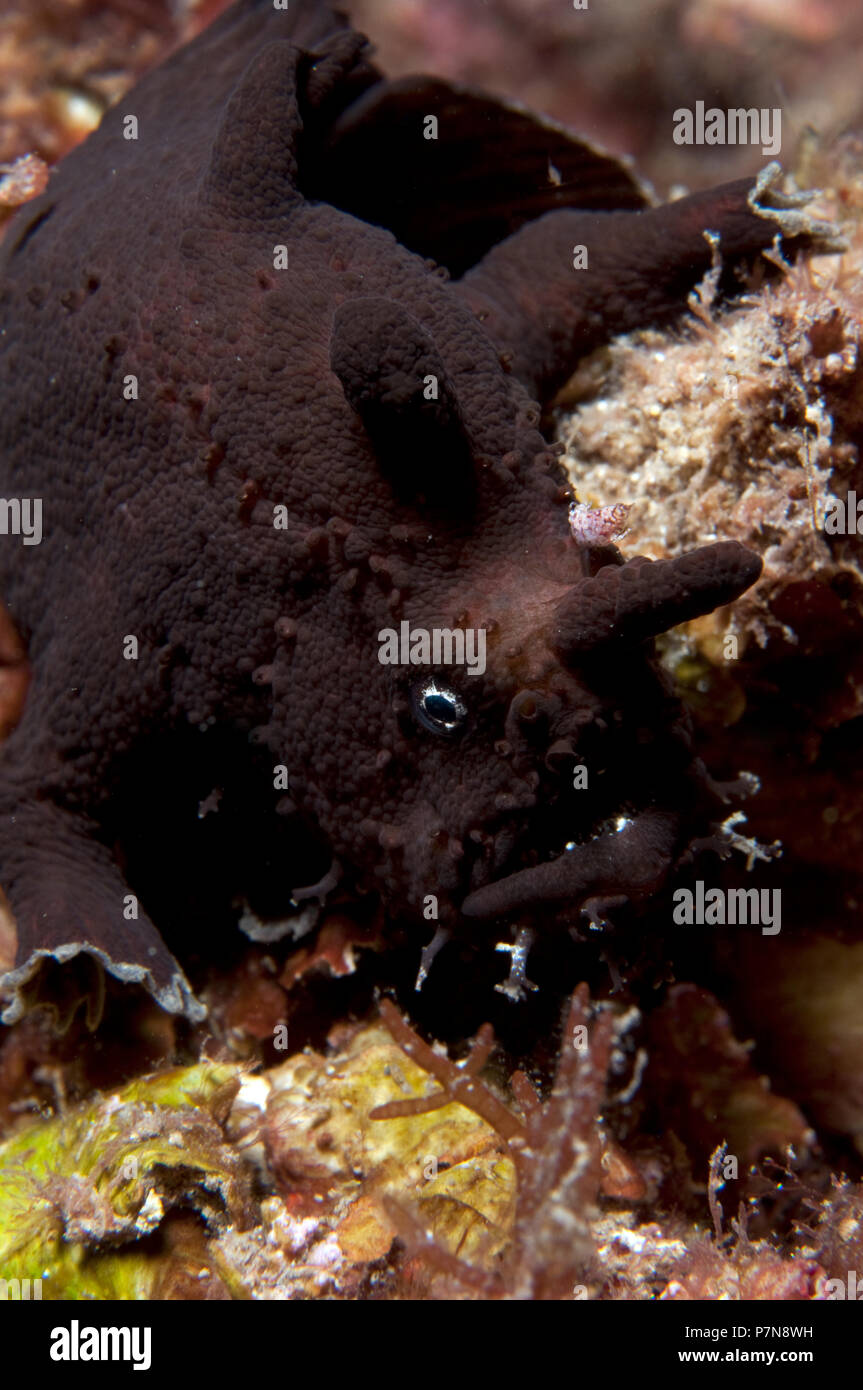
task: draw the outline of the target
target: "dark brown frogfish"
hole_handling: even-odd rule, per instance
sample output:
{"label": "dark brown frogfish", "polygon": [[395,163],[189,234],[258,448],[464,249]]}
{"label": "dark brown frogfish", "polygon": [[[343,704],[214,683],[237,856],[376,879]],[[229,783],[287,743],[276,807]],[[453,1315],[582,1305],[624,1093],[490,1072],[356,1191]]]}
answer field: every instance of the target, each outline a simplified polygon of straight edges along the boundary
{"label": "dark brown frogfish", "polygon": [[539,432],[540,413],[584,354],[626,329],[672,320],[718,255],[727,274],[783,237],[786,255],[820,235],[798,198],[776,192],[773,173],[653,207],[627,168],[536,116],[430,77],[387,82],[371,63],[366,40],[323,3],[243,0],[130,91],[15,219],[0,250],[0,471],[7,514],[21,523],[0,538],[0,594],[32,673],[23,710],[0,759],[0,879],[16,922],[2,980],[11,1022],[32,997],[42,965],[86,953],[119,979],[143,983],[167,1010],[203,1012],[175,958],[184,933],[204,956],[210,898],[237,902],[240,864],[260,854],[293,903],[339,879],[341,891],[370,892],[427,936],[571,922],[616,900],[649,900],[723,804],[694,752],[689,724],[652,652],[657,633],[732,601],[759,577],[760,559],[729,541],[654,563],[572,533],[560,454]]}

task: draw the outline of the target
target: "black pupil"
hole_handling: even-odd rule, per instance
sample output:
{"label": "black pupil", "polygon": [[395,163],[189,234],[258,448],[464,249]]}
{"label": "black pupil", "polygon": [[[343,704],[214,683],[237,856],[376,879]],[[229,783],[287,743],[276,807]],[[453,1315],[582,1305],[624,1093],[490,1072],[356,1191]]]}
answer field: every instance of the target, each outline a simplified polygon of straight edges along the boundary
{"label": "black pupil", "polygon": [[445,724],[454,723],[457,717],[457,708],[452,698],[439,692],[433,691],[426,694],[423,698],[423,707],[427,715],[432,719]]}

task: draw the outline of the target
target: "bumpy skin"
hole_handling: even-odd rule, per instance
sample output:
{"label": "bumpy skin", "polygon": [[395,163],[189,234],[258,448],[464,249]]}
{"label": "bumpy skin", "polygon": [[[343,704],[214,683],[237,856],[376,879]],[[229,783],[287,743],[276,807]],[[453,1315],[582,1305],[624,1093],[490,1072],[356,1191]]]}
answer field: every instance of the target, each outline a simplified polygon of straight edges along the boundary
{"label": "bumpy skin", "polygon": [[[210,784],[278,824],[286,883],[297,889],[337,858],[346,882],[373,888],[422,927],[424,899],[434,894],[446,929],[505,914],[518,922],[601,898],[650,895],[716,807],[691,750],[686,722],[651,659],[650,638],[676,621],[730,601],[758,576],[759,562],[735,544],[718,545],[668,564],[624,563],[612,546],[592,553],[569,536],[562,471],[541,435],[532,392],[549,393],[583,351],[622,328],[671,316],[711,262],[704,228],[718,232],[735,256],[770,245],[780,224],[749,206],[747,182],[665,208],[647,209],[630,175],[559,131],[439,83],[383,84],[347,23],[311,0],[284,11],[246,0],[129,94],[9,230],[0,261],[0,460],[3,496],[43,498],[45,539],[36,547],[0,539],[0,592],[28,650],[33,676],[22,719],[4,748],[0,776],[0,877],[17,921],[17,952],[4,981],[11,996],[44,957],[90,952],[121,978],[143,981],[167,1009],[201,1012],[142,901],[136,918],[123,871],[130,778],[146,797],[149,751],[168,747],[171,784],[160,789],[194,830],[211,746]],[[471,229],[464,183],[454,178],[460,218],[477,261],[458,282],[395,239],[387,222],[414,248],[448,244],[439,196],[450,149],[480,149],[490,106],[516,142],[501,152],[497,207],[488,169]],[[407,619],[414,628],[484,628],[489,635],[485,674],[381,665],[378,633]],[[146,858],[170,860],[157,813],[147,827]],[[386,166],[390,139],[411,167],[362,166],[359,156],[369,144]],[[422,108],[437,99],[442,118],[437,143],[423,140]],[[591,269],[572,270],[572,243],[588,244]],[[290,797],[274,787],[274,766],[289,768]],[[589,789],[572,789],[574,764],[587,766]],[[430,674],[454,697],[422,695]],[[138,118],[137,140],[123,138],[128,114]],[[564,180],[548,184],[549,150]],[[424,159],[436,161],[425,204]],[[409,136],[399,111],[417,114]]]}

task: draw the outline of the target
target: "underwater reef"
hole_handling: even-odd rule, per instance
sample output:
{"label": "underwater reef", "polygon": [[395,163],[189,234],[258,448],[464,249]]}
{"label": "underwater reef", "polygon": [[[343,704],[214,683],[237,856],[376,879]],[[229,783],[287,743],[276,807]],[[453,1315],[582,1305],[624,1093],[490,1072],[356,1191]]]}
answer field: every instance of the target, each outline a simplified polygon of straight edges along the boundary
{"label": "underwater reef", "polygon": [[[758,172],[756,154],[719,148],[698,165],[670,142],[671,111],[719,73],[733,104],[758,105],[773,64],[785,74],[795,126],[756,213],[742,196],[740,256],[725,255],[710,191],[680,264],[702,243],[674,304],[630,321],[610,309],[567,371],[483,279],[479,233],[442,215],[417,230],[398,204],[387,210],[401,235],[438,238],[424,254],[475,277],[469,303],[507,358],[500,389],[475,340],[447,327],[444,278],[429,292],[398,283],[415,315],[386,315],[369,295],[389,282],[371,257],[362,315],[345,314],[328,365],[378,455],[373,484],[322,450],[318,488],[343,494],[344,528],[315,526],[292,495],[289,511],[307,527],[296,585],[315,608],[324,570],[348,605],[368,585],[368,615],[398,632],[406,594],[441,594],[441,574],[480,576],[428,614],[468,626],[488,596],[504,594],[498,624],[523,606],[513,684],[489,646],[490,683],[518,756],[512,785],[487,774],[494,714],[461,778],[497,800],[492,837],[476,834],[479,797],[433,773],[448,813],[431,860],[422,856],[428,821],[412,808],[425,765],[404,752],[410,720],[448,751],[463,715],[456,684],[408,689],[377,777],[406,757],[409,774],[371,811],[361,781],[330,820],[349,872],[329,874],[316,836],[295,853],[321,891],[286,895],[283,841],[228,810],[211,762],[195,771],[202,839],[186,860],[173,746],[161,762],[144,740],[128,775],[157,781],[141,805],[88,760],[88,779],[116,799],[124,872],[146,885],[146,838],[161,822],[178,846],[143,899],[160,931],[121,959],[107,929],[89,954],[46,932],[41,898],[17,887],[31,854],[0,828],[0,881],[10,896],[0,920],[0,967],[14,978],[0,1035],[0,1276],[43,1280],[42,1298],[210,1299],[831,1300],[851,1270],[863,1281],[863,936],[863,725],[860,358],[863,156],[848,68],[855,17],[839,3],[806,8],[719,3],[659,6],[663,25],[687,39],[677,57],[652,64],[648,121],[607,96],[631,85],[635,52],[659,39],[627,28],[632,6],[608,7],[577,58],[560,36],[561,8],[540,3],[349,6],[397,93],[372,112],[372,141],[384,139],[388,100],[419,110],[399,74],[422,69],[523,99],[639,161],[660,186],[703,188]],[[79,3],[57,15],[13,7],[0,23],[0,69],[17,73],[0,100],[0,213],[52,194],[50,171],[137,78],[226,7]],[[492,457],[504,433],[475,404],[492,392],[521,430],[493,487],[478,473],[480,528],[457,528],[442,571],[414,558],[415,485],[393,472],[405,447],[429,470],[420,439],[429,434],[454,457],[481,434]],[[14,754],[48,642],[13,603],[0,622],[0,721],[17,794],[36,770],[40,739]],[[340,608],[286,763],[299,769],[302,731],[346,687],[370,701],[373,683],[339,685],[351,652]],[[213,243],[261,192],[228,147],[221,167],[240,182],[211,197]],[[660,202],[612,159],[602,173],[617,199],[652,204],[682,248],[686,201]],[[232,466],[231,443],[203,398],[190,406],[211,483]],[[605,782],[585,816],[557,787],[576,746]],[[400,372],[405,362],[444,381],[443,399],[413,422]],[[335,762],[325,778],[290,783],[323,825],[346,782]],[[72,873],[63,911],[99,922],[101,857],[87,880]],[[284,713],[288,690],[263,642],[243,674]],[[467,903],[473,930],[440,933],[420,909],[425,886],[445,905]],[[539,602],[520,573],[519,537],[533,536],[526,576],[546,543],[557,567]],[[96,713],[116,743],[127,731],[91,692],[110,683],[96,662],[77,737]],[[147,695],[179,676],[207,720],[209,696],[163,651]],[[816,112],[812,47],[837,64],[832,107]],[[391,552],[373,547],[358,496],[401,529]],[[272,479],[252,469],[236,515],[252,529]],[[367,58],[332,50],[368,107]],[[355,461],[365,447],[335,414],[328,429]],[[304,611],[291,631],[274,607],[280,643],[302,649]],[[475,399],[465,386],[477,364],[455,359],[467,340],[485,375]],[[367,137],[348,125],[339,180]],[[252,864],[253,892],[227,868],[232,851]],[[23,940],[49,956],[37,971],[20,971]],[[420,505],[441,508],[430,473],[421,477]],[[147,991],[144,952],[169,963]],[[241,701],[225,707],[243,728],[258,723]],[[82,781],[50,780],[88,808]],[[543,707],[524,703],[554,667]],[[610,631],[625,655],[595,658]],[[542,613],[552,598],[560,615],[551,640]],[[178,377],[164,409],[188,406]],[[576,63],[593,81],[573,96]],[[385,368],[369,369],[369,331]],[[463,483],[445,472],[445,501]],[[518,380],[543,402],[529,409]]]}

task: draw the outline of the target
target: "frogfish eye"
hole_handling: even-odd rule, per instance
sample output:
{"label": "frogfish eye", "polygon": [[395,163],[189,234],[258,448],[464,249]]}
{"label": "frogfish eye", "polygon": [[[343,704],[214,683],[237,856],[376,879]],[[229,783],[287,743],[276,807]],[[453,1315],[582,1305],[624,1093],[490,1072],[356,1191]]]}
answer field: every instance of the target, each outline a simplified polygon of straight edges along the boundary
{"label": "frogfish eye", "polygon": [[412,699],[415,713],[418,720],[424,727],[434,733],[449,734],[457,732],[463,724],[467,716],[467,708],[461,699],[453,690],[442,684],[433,676],[412,687]]}

